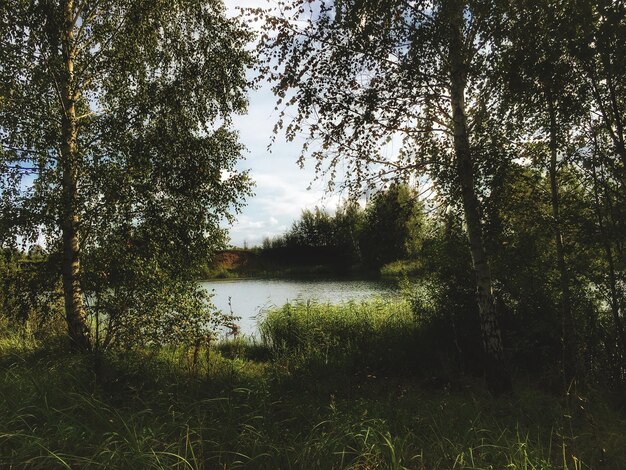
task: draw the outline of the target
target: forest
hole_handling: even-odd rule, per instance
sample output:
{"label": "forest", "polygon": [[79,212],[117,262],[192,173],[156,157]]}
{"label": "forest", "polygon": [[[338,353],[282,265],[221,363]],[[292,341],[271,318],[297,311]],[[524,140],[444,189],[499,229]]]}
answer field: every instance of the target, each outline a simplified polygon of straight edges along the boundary
{"label": "forest", "polygon": [[[284,0],[237,5],[216,0],[17,0],[0,4],[0,468],[168,468],[621,469],[626,467],[626,5],[622,0]],[[255,197],[255,173],[245,169],[243,132],[233,123],[247,112],[251,91],[263,86],[272,88],[274,133],[265,137],[272,146],[280,139],[301,144],[293,163],[312,167],[328,193],[343,195],[337,208],[304,209],[288,230],[241,252],[271,260],[271,269],[254,275],[310,274],[393,279],[397,296],[336,303],[298,299],[262,310],[255,334],[241,334],[238,311],[214,307],[215,294],[202,285],[229,244],[229,229]]]}

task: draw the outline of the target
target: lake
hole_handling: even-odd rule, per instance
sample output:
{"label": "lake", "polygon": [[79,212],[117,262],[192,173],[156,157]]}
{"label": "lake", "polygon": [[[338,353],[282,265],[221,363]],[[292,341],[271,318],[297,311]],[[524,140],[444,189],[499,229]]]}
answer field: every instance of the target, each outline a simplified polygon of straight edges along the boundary
{"label": "lake", "polygon": [[257,331],[257,324],[264,311],[273,307],[279,307],[288,302],[299,301],[315,301],[319,303],[326,303],[337,304],[351,300],[362,301],[374,296],[386,298],[392,298],[398,295],[397,283],[377,280],[321,280],[247,279],[237,279],[235,280],[215,280],[202,282],[201,286],[214,294],[212,301],[217,308],[227,313],[232,310],[233,314],[242,318],[238,322],[241,328],[241,333],[248,335],[254,335]]}

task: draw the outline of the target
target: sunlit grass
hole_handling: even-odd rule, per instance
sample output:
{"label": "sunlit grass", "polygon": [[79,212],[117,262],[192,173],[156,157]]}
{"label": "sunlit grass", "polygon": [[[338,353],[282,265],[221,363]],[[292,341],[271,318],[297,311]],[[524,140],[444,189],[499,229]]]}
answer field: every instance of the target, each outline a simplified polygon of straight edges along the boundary
{"label": "sunlit grass", "polygon": [[402,278],[408,276],[415,276],[420,274],[424,269],[422,260],[398,260],[385,265],[380,268],[380,273],[383,277]]}
{"label": "sunlit grass", "polygon": [[340,305],[320,304],[309,302],[286,304],[282,308],[269,310],[259,328],[263,341],[269,347],[277,361],[296,363],[307,371],[313,368],[328,369],[342,373],[359,372],[364,370],[379,371],[389,374],[401,372],[405,374],[415,372],[421,362],[420,353],[420,322],[414,315],[407,301],[388,301],[380,299],[366,302],[348,302]]}

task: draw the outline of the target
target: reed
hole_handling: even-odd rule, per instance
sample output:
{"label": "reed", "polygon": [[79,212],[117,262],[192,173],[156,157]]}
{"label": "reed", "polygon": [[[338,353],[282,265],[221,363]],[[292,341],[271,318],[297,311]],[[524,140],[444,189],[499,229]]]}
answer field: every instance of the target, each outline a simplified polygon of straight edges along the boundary
{"label": "reed", "polygon": [[405,301],[388,301],[380,299],[364,302],[349,302],[339,305],[320,304],[313,302],[295,302],[267,312],[259,327],[262,339],[277,358],[303,361],[308,368],[316,364],[325,367],[331,364],[337,368],[347,367],[356,370],[367,368],[392,373],[403,371],[412,373],[420,363],[420,337],[422,332],[420,320],[415,317],[409,303]]}

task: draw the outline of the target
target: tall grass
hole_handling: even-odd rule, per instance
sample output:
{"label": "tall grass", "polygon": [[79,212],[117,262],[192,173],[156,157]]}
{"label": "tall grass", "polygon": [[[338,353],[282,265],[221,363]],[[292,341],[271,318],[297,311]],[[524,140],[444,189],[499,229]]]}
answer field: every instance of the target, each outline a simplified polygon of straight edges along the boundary
{"label": "tall grass", "polygon": [[393,372],[403,368],[405,372],[415,367],[419,362],[419,337],[421,332],[419,320],[414,316],[409,303],[404,301],[387,301],[378,299],[366,302],[348,302],[340,305],[320,304],[312,302],[299,302],[285,305],[281,308],[269,310],[259,327],[263,342],[271,349],[276,356],[289,356],[293,359],[304,359],[309,367],[314,362],[326,366],[330,364],[337,366],[347,365],[356,368],[368,367]]}
{"label": "tall grass", "polygon": [[[626,452],[624,412],[601,393],[576,394],[568,401],[518,382],[516,396],[495,400],[469,378],[458,388],[423,382],[418,369],[408,376],[402,371],[411,355],[401,352],[415,338],[420,338],[420,325],[405,304],[373,303],[333,307],[299,304],[269,312],[261,329],[268,345],[253,344],[241,339],[234,343],[218,345],[197,355],[199,363],[190,364],[193,353],[180,348],[153,354],[142,352],[105,356],[103,369],[95,376],[92,357],[73,355],[47,343],[22,345],[24,338],[7,340],[0,354],[0,468],[216,469],[221,468],[282,469],[623,469]],[[393,361],[401,361],[401,367],[387,368]],[[388,353],[392,359],[377,357]]]}
{"label": "tall grass", "polygon": [[361,302],[347,302],[339,305],[321,304],[313,302],[299,302],[287,304],[282,307],[268,311],[259,326],[262,340],[271,350],[275,359],[283,362],[287,361],[293,366],[301,366],[307,375],[317,369],[342,373],[353,373],[365,370],[384,376],[394,375],[413,376],[417,375],[434,383],[457,382],[453,353],[449,351],[450,343],[441,341],[441,336],[437,329],[441,326],[416,314],[411,302],[407,300],[375,299]]}

